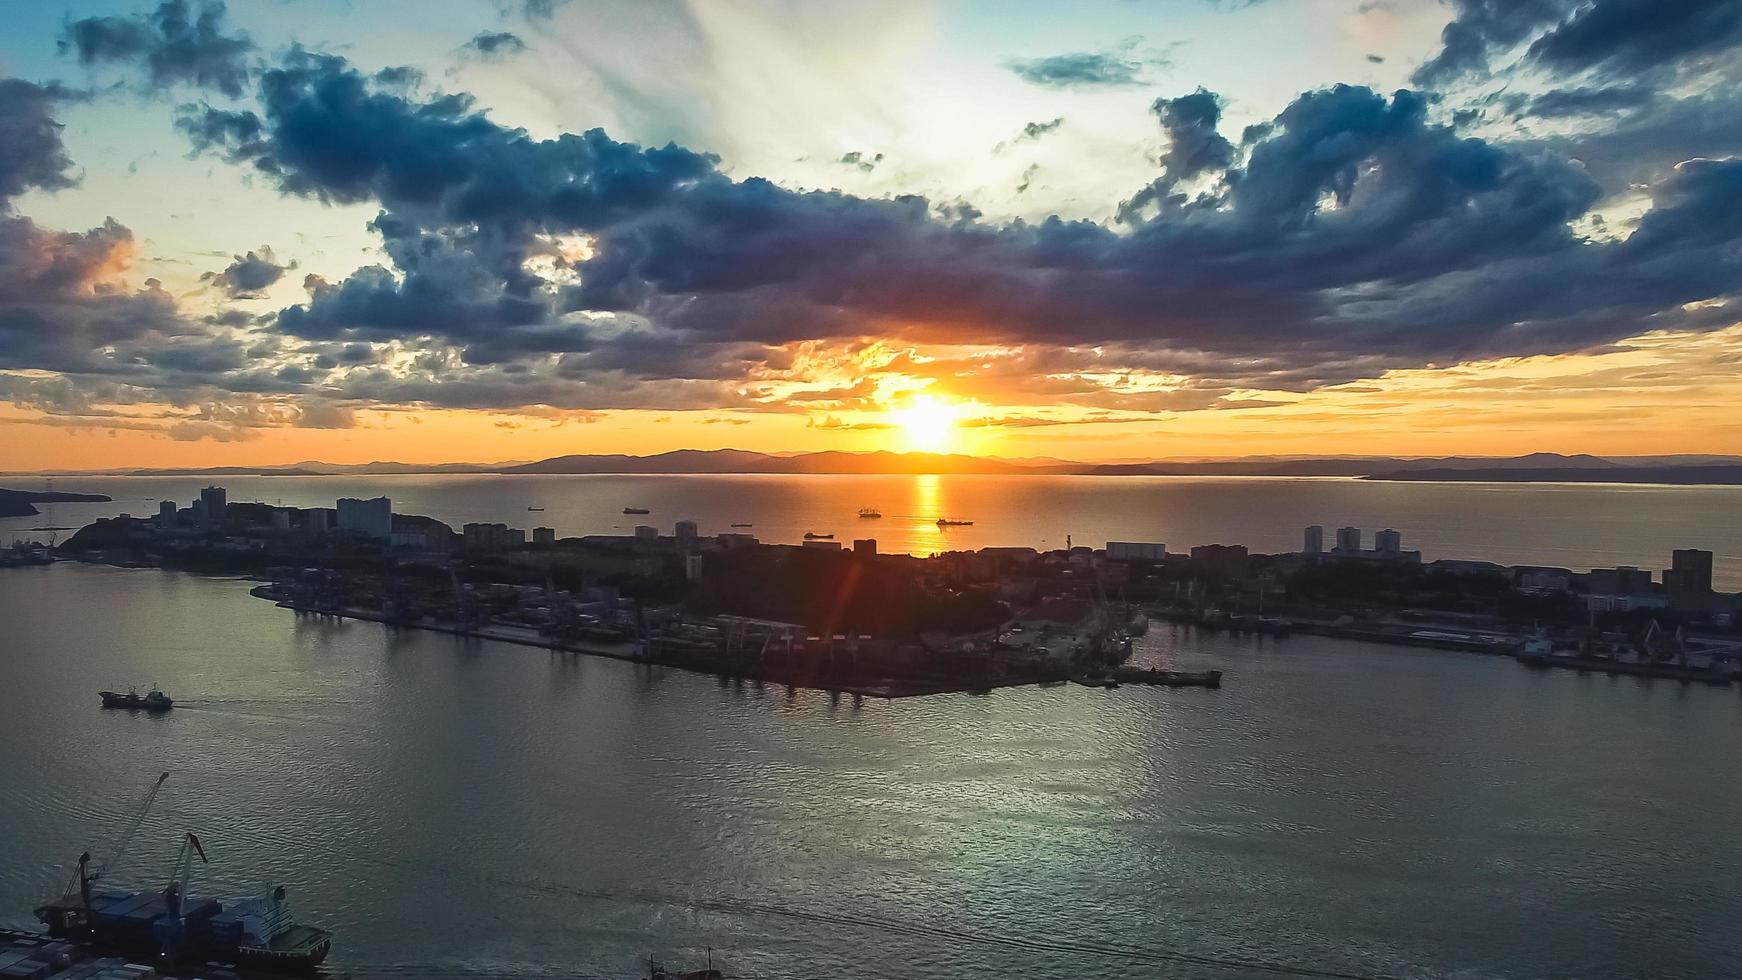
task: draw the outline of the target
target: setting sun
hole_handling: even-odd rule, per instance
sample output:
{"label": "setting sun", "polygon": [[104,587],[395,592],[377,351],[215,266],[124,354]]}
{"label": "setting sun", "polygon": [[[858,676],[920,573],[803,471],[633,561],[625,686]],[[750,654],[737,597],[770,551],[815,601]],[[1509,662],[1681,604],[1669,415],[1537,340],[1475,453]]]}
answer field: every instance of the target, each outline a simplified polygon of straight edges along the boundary
{"label": "setting sun", "polygon": [[891,420],[902,429],[906,450],[941,453],[951,451],[955,442],[958,422],[961,416],[961,406],[925,394],[914,398],[907,407],[890,412]]}

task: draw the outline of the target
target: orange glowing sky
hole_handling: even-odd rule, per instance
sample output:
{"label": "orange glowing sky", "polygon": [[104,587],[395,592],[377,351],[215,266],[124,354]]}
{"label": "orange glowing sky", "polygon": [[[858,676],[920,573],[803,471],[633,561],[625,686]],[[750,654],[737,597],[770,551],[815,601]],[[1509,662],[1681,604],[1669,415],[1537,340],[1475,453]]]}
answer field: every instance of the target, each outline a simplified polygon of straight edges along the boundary
{"label": "orange glowing sky", "polygon": [[[1742,230],[1716,216],[1742,209],[1742,163],[1715,120],[1742,116],[1730,43],[1640,31],[1556,48],[1600,2],[1528,15],[1525,44],[1438,0],[1279,0],[1249,4],[962,0],[961,4],[574,0],[549,5],[368,3],[233,4],[188,45],[154,2],[21,7],[0,52],[0,202],[0,472],[369,461],[484,462],[695,448],[943,452],[1092,461],[1272,455],[1742,454]],[[1482,59],[1451,59],[1441,34],[1452,23],[1482,45]],[[128,44],[81,48],[108,31]]]}

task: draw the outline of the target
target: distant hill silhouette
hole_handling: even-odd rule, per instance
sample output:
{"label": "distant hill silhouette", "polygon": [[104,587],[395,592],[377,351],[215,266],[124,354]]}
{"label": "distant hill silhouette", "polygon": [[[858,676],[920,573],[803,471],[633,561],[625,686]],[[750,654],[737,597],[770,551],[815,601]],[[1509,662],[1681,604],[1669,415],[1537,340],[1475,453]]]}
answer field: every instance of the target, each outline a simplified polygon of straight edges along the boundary
{"label": "distant hill silhouette", "polygon": [[169,476],[346,476],[461,473],[548,474],[1038,474],[1128,476],[1345,477],[1392,480],[1441,481],[1502,480],[1513,482],[1560,481],[1648,483],[1739,483],[1730,472],[1742,468],[1742,456],[1676,455],[1608,458],[1584,454],[1533,453],[1515,457],[1279,457],[1103,463],[1038,459],[1016,460],[955,454],[833,451],[768,453],[736,449],[698,450],[686,449],[642,456],[625,454],[571,454],[525,463],[453,463],[423,464],[379,461],[363,464],[333,464],[310,460],[288,465],[106,471],[108,475]]}
{"label": "distant hill silhouette", "polygon": [[1417,470],[1404,470],[1364,477],[1373,480],[1433,482],[1572,482],[1691,485],[1742,485],[1742,464],[1719,465],[1566,467],[1560,468],[1529,467],[1511,468],[1496,467],[1465,469],[1434,468]]}

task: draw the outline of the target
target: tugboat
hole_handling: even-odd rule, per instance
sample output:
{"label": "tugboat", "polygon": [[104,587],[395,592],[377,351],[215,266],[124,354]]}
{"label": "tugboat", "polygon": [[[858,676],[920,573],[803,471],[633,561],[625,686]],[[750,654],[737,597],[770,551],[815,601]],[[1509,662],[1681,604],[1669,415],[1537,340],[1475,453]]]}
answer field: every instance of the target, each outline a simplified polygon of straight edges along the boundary
{"label": "tugboat", "polygon": [[157,712],[170,710],[174,704],[173,699],[154,686],[146,695],[138,694],[136,688],[132,688],[125,694],[108,691],[99,692],[103,707]]}
{"label": "tugboat", "polygon": [[192,833],[185,834],[170,880],[160,889],[136,892],[94,890],[125,851],[169,775],[161,774],[109,859],[93,870],[89,851],[80,856],[76,872],[64,895],[37,908],[35,914],[53,937],[84,945],[104,955],[155,956],[160,964],[205,964],[213,961],[241,966],[270,968],[278,972],[313,970],[331,951],[332,934],[314,927],[293,923],[283,887],[276,887],[269,897],[224,903],[186,895],[196,855],[202,864],[208,861],[202,842]]}

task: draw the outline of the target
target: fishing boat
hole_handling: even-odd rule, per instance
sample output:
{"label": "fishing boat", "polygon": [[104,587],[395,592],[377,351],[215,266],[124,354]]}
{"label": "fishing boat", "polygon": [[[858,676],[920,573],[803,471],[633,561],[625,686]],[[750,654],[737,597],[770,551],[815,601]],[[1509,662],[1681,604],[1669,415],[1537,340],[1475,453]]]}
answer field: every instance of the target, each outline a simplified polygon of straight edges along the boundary
{"label": "fishing boat", "polygon": [[135,710],[158,711],[166,711],[173,707],[173,699],[154,686],[147,694],[140,695],[134,687],[124,694],[110,691],[99,692],[103,707]]}
{"label": "fishing boat", "polygon": [[953,520],[940,517],[936,522],[938,527],[967,526],[971,526],[975,523],[970,520]]}
{"label": "fishing boat", "polygon": [[625,507],[622,512],[624,515],[646,515],[652,512],[646,508],[630,507]]}
{"label": "fishing boat", "polygon": [[863,507],[858,512],[858,517],[862,519],[879,519],[883,516],[878,508],[872,507]]}

